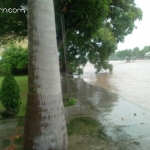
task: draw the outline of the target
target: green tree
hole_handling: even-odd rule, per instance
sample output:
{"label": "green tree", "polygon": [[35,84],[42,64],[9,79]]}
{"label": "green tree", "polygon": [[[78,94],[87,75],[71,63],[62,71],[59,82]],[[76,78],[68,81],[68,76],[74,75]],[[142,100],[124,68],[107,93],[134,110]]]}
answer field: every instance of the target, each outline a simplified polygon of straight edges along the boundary
{"label": "green tree", "polygon": [[150,52],[150,46],[145,46],[143,49],[138,52],[137,58],[142,59],[144,59],[146,53],[149,52]]}
{"label": "green tree", "polygon": [[[95,0],[88,0],[82,1],[68,0],[60,1],[62,0],[57,0],[55,6],[56,4],[55,10],[57,10],[56,16],[57,30],[57,38],[58,46],[60,47],[62,41],[62,37],[66,37],[66,42],[67,52],[64,54],[63,49],[59,49],[61,59],[63,55],[66,55],[68,68],[72,68],[77,71],[79,69],[80,73],[80,65],[85,65],[88,61],[94,65],[98,72],[102,68],[107,69],[108,67],[111,71],[111,66],[109,65],[107,60],[110,54],[114,52],[117,47],[117,42],[123,42],[126,35],[131,34],[134,28],[135,28],[134,23],[136,19],[141,19],[142,13],[140,9],[135,6],[134,0],[130,1],[130,0],[125,1],[125,0],[120,1],[120,0],[105,1]],[[62,18],[62,23],[65,29],[61,33],[61,25],[60,21]],[[98,41],[94,39],[96,33],[98,36]],[[103,39],[105,35],[105,40]],[[72,66],[76,66],[75,68]]]}
{"label": "green tree", "polygon": [[0,61],[0,68],[4,71],[9,67],[12,73],[16,74],[20,72],[25,72],[27,73],[28,57],[28,53],[27,49],[25,49],[20,46],[11,45],[3,52],[2,57],[2,59]]}
{"label": "green tree", "polygon": [[20,89],[17,83],[13,77],[13,75],[8,71],[9,72],[5,73],[5,77],[3,81],[2,82],[2,83],[0,91],[0,100],[3,106],[5,107],[6,111],[8,111],[12,109],[14,113],[14,117],[15,116],[18,114],[21,103],[20,90]]}
{"label": "green tree", "polygon": [[118,57],[122,60],[124,60],[126,56],[131,57],[132,57],[132,49],[128,49],[120,51],[119,51],[116,53]]}
{"label": "green tree", "polygon": [[2,8],[3,9],[5,8],[7,9],[12,8],[21,9],[22,7],[27,5],[27,0],[14,0],[16,1],[10,0],[6,0],[4,1],[0,1],[0,28],[0,44],[5,44],[9,42],[9,41],[16,40],[14,39],[20,40],[25,39],[23,38],[27,36],[27,10],[24,14],[24,11],[17,13],[9,13],[3,12]]}
{"label": "green tree", "polygon": [[137,57],[139,54],[140,49],[138,47],[134,47],[136,48],[133,48],[132,52],[132,56],[135,57]]}
{"label": "green tree", "polygon": [[24,134],[24,150],[30,150],[32,149],[37,150],[67,150],[67,137],[65,117],[61,91],[60,76],[59,70],[58,55],[56,40],[55,22],[53,0],[28,0],[28,27],[29,57],[28,88],[28,96],[26,114]]}

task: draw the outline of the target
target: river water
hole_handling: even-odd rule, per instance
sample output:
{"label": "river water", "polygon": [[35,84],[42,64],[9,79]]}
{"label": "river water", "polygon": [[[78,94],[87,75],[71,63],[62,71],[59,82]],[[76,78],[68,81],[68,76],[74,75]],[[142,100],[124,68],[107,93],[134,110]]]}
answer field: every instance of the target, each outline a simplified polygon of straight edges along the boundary
{"label": "river water", "polygon": [[84,81],[92,85],[101,87],[108,90],[121,96],[125,99],[136,104],[137,105],[145,108],[150,109],[150,60],[135,60],[137,61],[127,63],[124,61],[110,61],[110,62],[113,66],[113,71],[114,72],[110,73],[107,71],[102,71],[98,74],[96,76],[94,67],[90,64],[87,64],[84,69],[84,72],[83,77]]}

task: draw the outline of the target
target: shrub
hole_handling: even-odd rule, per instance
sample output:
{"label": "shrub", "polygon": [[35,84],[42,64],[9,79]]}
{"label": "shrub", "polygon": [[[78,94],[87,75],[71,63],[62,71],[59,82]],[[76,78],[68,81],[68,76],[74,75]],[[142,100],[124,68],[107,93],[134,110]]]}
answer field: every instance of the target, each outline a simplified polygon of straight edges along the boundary
{"label": "shrub", "polygon": [[65,107],[66,106],[68,106],[75,105],[76,101],[74,98],[64,97],[63,99]]}
{"label": "shrub", "polygon": [[3,53],[2,55],[2,59],[0,61],[0,69],[4,71],[3,72],[7,71],[7,68],[11,68],[10,69],[13,74],[25,74],[23,73],[27,74],[28,57],[28,53],[27,49],[25,49],[20,46],[10,45]]}
{"label": "shrub", "polygon": [[[3,106],[5,107],[6,111],[4,111],[4,114],[9,114],[10,110],[12,111],[10,112],[14,112],[14,116],[16,116],[18,114],[21,103],[20,90],[18,85],[13,76],[10,72],[10,71],[6,73],[5,76],[4,80],[2,81],[2,85],[0,91],[0,99]],[[2,116],[2,113],[1,114]]]}

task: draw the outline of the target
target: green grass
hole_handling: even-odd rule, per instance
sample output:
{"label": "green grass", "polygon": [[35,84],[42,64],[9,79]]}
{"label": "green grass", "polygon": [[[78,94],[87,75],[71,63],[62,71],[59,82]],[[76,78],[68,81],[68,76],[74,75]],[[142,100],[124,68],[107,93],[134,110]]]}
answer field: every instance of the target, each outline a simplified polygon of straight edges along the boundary
{"label": "green grass", "polygon": [[[21,92],[21,99],[22,105],[21,103],[20,110],[18,116],[25,116],[26,111],[27,97],[27,87],[28,81],[27,83],[28,77],[26,76],[16,76],[14,77],[20,88]],[[1,86],[2,80],[5,78],[1,76],[0,79],[0,88]],[[4,108],[1,103],[0,101],[0,110],[4,109]]]}

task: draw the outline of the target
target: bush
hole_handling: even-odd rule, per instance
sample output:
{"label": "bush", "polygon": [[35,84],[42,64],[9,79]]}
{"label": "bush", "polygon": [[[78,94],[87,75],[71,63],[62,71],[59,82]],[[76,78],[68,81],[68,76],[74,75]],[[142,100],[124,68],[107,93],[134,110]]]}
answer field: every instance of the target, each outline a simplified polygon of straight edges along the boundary
{"label": "bush", "polygon": [[68,106],[73,105],[76,103],[76,100],[72,98],[70,98],[67,103]]}
{"label": "bush", "polygon": [[20,46],[10,45],[12,46],[10,46],[4,51],[2,55],[2,59],[0,61],[0,69],[4,71],[5,72],[9,68],[13,74],[27,74],[28,57],[28,53],[27,49],[25,49]]}
{"label": "bush", "polygon": [[75,105],[76,101],[74,98],[64,97],[63,99],[65,107],[66,106],[68,106]]}
{"label": "bush", "polygon": [[[6,113],[6,117],[8,113],[9,115],[9,112],[14,112],[14,116],[16,116],[18,114],[21,103],[20,90],[18,85],[13,76],[10,72],[7,72],[5,75],[5,77],[3,81],[2,80],[2,85],[0,91],[0,100],[3,106],[5,107],[6,111],[4,111],[4,116]],[[1,114],[2,116],[2,113]]]}

